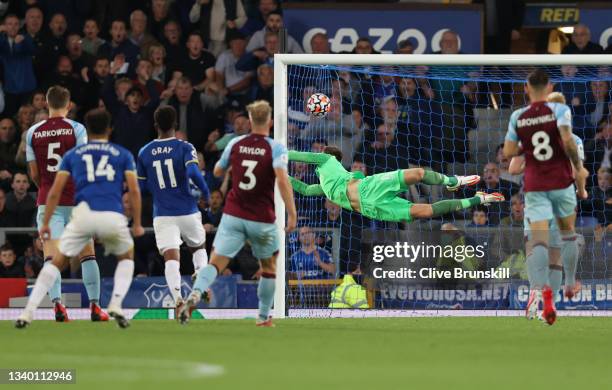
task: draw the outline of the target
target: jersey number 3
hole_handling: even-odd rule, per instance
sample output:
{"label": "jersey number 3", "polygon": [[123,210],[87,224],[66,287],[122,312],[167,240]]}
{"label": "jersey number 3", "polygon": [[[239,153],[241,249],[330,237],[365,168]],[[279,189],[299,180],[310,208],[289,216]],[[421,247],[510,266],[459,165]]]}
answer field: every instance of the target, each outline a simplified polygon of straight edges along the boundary
{"label": "jersey number 3", "polygon": [[87,181],[90,182],[94,182],[96,177],[106,177],[107,181],[114,181],[115,171],[112,165],[108,164],[109,156],[107,155],[102,155],[94,171],[94,165],[93,156],[89,154],[83,154],[82,159],[85,163],[86,167]]}
{"label": "jersey number 3", "polygon": [[257,165],[259,161],[249,160],[243,160],[241,164],[244,167],[246,167],[246,169],[243,176],[243,180],[239,182],[238,187],[243,190],[252,190],[256,185],[256,178],[253,172]]}
{"label": "jersey number 3", "polygon": [[531,142],[534,147],[533,151],[533,155],[536,160],[541,161],[546,161],[551,159],[553,155],[553,149],[550,144],[550,136],[544,131],[537,131],[532,135]]}

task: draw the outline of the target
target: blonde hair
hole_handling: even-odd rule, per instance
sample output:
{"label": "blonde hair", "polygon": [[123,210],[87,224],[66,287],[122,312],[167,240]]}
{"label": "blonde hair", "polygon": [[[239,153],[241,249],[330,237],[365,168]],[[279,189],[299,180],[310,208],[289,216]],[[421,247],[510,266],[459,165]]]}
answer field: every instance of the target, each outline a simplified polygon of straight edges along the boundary
{"label": "blonde hair", "polygon": [[566,104],[566,100],[564,95],[560,92],[551,92],[547,97],[547,101],[550,102]]}
{"label": "blonde hair", "polygon": [[247,106],[247,110],[249,114],[249,118],[254,126],[263,126],[267,125],[271,117],[272,109],[270,105],[267,101],[263,100],[257,100]]}

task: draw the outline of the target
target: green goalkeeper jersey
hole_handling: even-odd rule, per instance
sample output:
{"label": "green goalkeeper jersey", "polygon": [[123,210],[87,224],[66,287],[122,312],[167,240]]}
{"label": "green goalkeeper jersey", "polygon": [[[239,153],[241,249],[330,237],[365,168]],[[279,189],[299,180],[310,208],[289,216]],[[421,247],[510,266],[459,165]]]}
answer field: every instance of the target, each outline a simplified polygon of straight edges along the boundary
{"label": "green goalkeeper jersey", "polygon": [[298,192],[306,196],[324,195],[331,201],[339,206],[348,210],[353,210],[347,195],[347,188],[350,181],[356,179],[364,179],[365,177],[362,172],[348,172],[334,156],[323,153],[318,153],[289,151],[289,160],[317,165],[315,172],[319,180],[320,184],[308,185],[294,178],[290,177],[293,188]]}

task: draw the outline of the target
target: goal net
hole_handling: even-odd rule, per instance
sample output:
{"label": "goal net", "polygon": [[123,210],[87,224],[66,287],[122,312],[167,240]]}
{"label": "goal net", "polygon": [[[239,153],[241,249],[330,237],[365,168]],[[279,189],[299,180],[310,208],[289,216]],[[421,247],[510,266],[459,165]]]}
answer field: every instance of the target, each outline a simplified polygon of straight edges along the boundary
{"label": "goal net", "polygon": [[[275,56],[275,138],[286,144],[289,150],[321,152],[327,144],[339,147],[345,169],[369,175],[417,167],[452,175],[482,175],[481,190],[502,192],[507,201],[488,207],[479,206],[438,218],[401,223],[374,220],[340,208],[323,197],[295,194],[298,213],[298,231],[285,236],[277,273],[286,277],[277,281],[276,315],[305,316],[349,315],[360,316],[411,315],[415,310],[447,314],[486,309],[503,310],[524,309],[529,291],[526,273],[522,185],[522,176],[508,173],[508,162],[500,152],[512,111],[529,103],[523,89],[528,73],[538,67],[544,69],[573,112],[573,130],[584,141],[585,165],[590,172],[588,200],[579,202],[577,226],[581,254],[576,277],[582,281],[582,290],[571,301],[558,294],[558,309],[612,309],[612,273],[608,264],[611,242],[605,226],[611,223],[609,158],[611,91],[610,56],[509,56],[281,55]],[[432,203],[439,200],[474,196],[475,188],[450,192],[443,187],[417,184],[396,195],[414,203]],[[321,119],[308,114],[305,103],[313,93],[325,93],[331,100],[330,112]],[[290,162],[289,174],[307,184],[318,183],[314,165]],[[284,215],[284,208],[277,194],[277,215]],[[350,312],[339,308],[360,308]]]}

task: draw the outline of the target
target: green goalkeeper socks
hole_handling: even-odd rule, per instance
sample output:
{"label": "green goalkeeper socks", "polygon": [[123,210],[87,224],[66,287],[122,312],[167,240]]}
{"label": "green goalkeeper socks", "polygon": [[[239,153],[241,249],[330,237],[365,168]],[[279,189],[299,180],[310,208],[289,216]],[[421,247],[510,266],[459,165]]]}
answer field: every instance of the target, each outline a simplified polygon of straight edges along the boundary
{"label": "green goalkeeper socks", "polygon": [[473,197],[471,198],[461,199],[447,200],[443,200],[432,204],[433,215],[431,216],[435,217],[453,212],[472,207],[477,205],[481,203],[480,197]]}
{"label": "green goalkeeper socks", "polygon": [[456,177],[452,176],[450,177],[440,173],[434,171],[426,170],[423,177],[422,183],[429,185],[442,185],[453,186],[457,185],[458,181]]}

